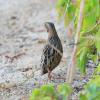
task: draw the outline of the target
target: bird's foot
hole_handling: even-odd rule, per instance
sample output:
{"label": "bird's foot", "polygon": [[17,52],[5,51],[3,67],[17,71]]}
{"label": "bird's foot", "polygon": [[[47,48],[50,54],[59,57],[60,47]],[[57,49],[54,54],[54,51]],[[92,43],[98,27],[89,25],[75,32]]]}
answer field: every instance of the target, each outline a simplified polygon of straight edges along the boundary
{"label": "bird's foot", "polygon": [[[53,73],[52,72],[51,78],[55,80],[55,79],[59,79],[66,80],[66,78],[65,77],[61,77]],[[56,76],[56,77],[55,78],[55,76]]]}

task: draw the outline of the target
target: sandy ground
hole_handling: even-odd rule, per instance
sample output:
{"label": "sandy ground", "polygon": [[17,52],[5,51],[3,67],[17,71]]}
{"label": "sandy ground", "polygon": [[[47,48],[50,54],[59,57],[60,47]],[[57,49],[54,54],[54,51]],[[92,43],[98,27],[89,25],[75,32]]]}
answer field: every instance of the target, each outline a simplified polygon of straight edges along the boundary
{"label": "sandy ground", "polygon": [[[66,44],[65,39],[66,41],[66,36],[63,34],[65,33],[63,25],[61,23],[57,22],[57,15],[55,9],[55,3],[53,3],[48,0],[0,0],[0,100],[28,100],[29,95],[31,94],[31,90],[36,86],[40,85],[40,83],[44,83],[47,79],[47,75],[45,75],[41,77],[40,74],[40,59],[42,51],[43,48],[46,42],[47,36],[47,34],[44,29],[43,23],[49,21],[50,21],[54,22],[57,30],[62,42],[64,51],[63,57],[61,62],[59,66],[53,71],[57,76],[61,76],[65,77],[66,75],[66,69],[69,62],[71,52],[68,48],[66,52]],[[78,73],[77,72],[77,77],[75,83],[74,81],[75,86],[79,86],[82,85],[82,83],[78,81],[80,74]],[[64,82],[64,80],[53,80],[54,83],[59,83]],[[92,69],[91,68],[88,74],[89,74],[94,70]],[[83,84],[87,81],[88,80],[83,80]],[[64,58],[66,58],[67,56],[67,64]]]}

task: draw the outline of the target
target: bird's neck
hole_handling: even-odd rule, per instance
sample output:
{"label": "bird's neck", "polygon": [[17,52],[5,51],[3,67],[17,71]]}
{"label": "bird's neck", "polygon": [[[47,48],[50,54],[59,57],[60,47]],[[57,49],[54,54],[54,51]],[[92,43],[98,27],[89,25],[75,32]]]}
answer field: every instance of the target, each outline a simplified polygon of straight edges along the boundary
{"label": "bird's neck", "polygon": [[54,31],[52,31],[48,33],[48,38],[55,37],[53,36],[58,36],[56,30]]}

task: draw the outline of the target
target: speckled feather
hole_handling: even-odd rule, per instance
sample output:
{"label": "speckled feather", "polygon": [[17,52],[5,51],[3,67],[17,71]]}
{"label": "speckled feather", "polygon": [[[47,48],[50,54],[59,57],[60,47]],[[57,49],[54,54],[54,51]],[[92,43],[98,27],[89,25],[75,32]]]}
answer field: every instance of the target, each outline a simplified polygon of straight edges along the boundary
{"label": "speckled feather", "polygon": [[49,38],[48,37],[48,41],[43,50],[42,56],[41,59],[41,65],[40,65],[42,69],[42,75],[47,73],[49,68],[49,71],[51,71],[56,67],[57,67],[61,60],[62,56],[62,55],[59,54],[55,49],[50,46],[51,45],[52,45],[58,49],[62,54],[63,52],[62,45],[60,40],[57,34],[54,35]]}

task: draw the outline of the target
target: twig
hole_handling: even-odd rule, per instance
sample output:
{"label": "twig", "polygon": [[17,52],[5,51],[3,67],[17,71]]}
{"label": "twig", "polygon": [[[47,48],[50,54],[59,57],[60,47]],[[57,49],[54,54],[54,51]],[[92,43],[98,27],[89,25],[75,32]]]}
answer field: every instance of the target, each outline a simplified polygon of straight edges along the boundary
{"label": "twig", "polygon": [[5,56],[6,58],[11,60],[11,64],[14,60],[15,59],[17,59],[23,55],[25,55],[24,51],[23,53],[20,53],[12,57],[11,57],[7,55]]}
{"label": "twig", "polygon": [[[67,76],[66,81],[71,84],[73,81],[75,74],[76,67],[75,66],[75,60],[77,48],[77,45],[75,45],[73,51],[71,58],[70,64],[69,64],[67,72]],[[77,27],[75,40],[75,44],[77,44],[79,39],[80,33],[81,28],[83,19],[83,14],[84,4],[85,0],[82,0],[80,5],[80,9],[78,21]]]}

